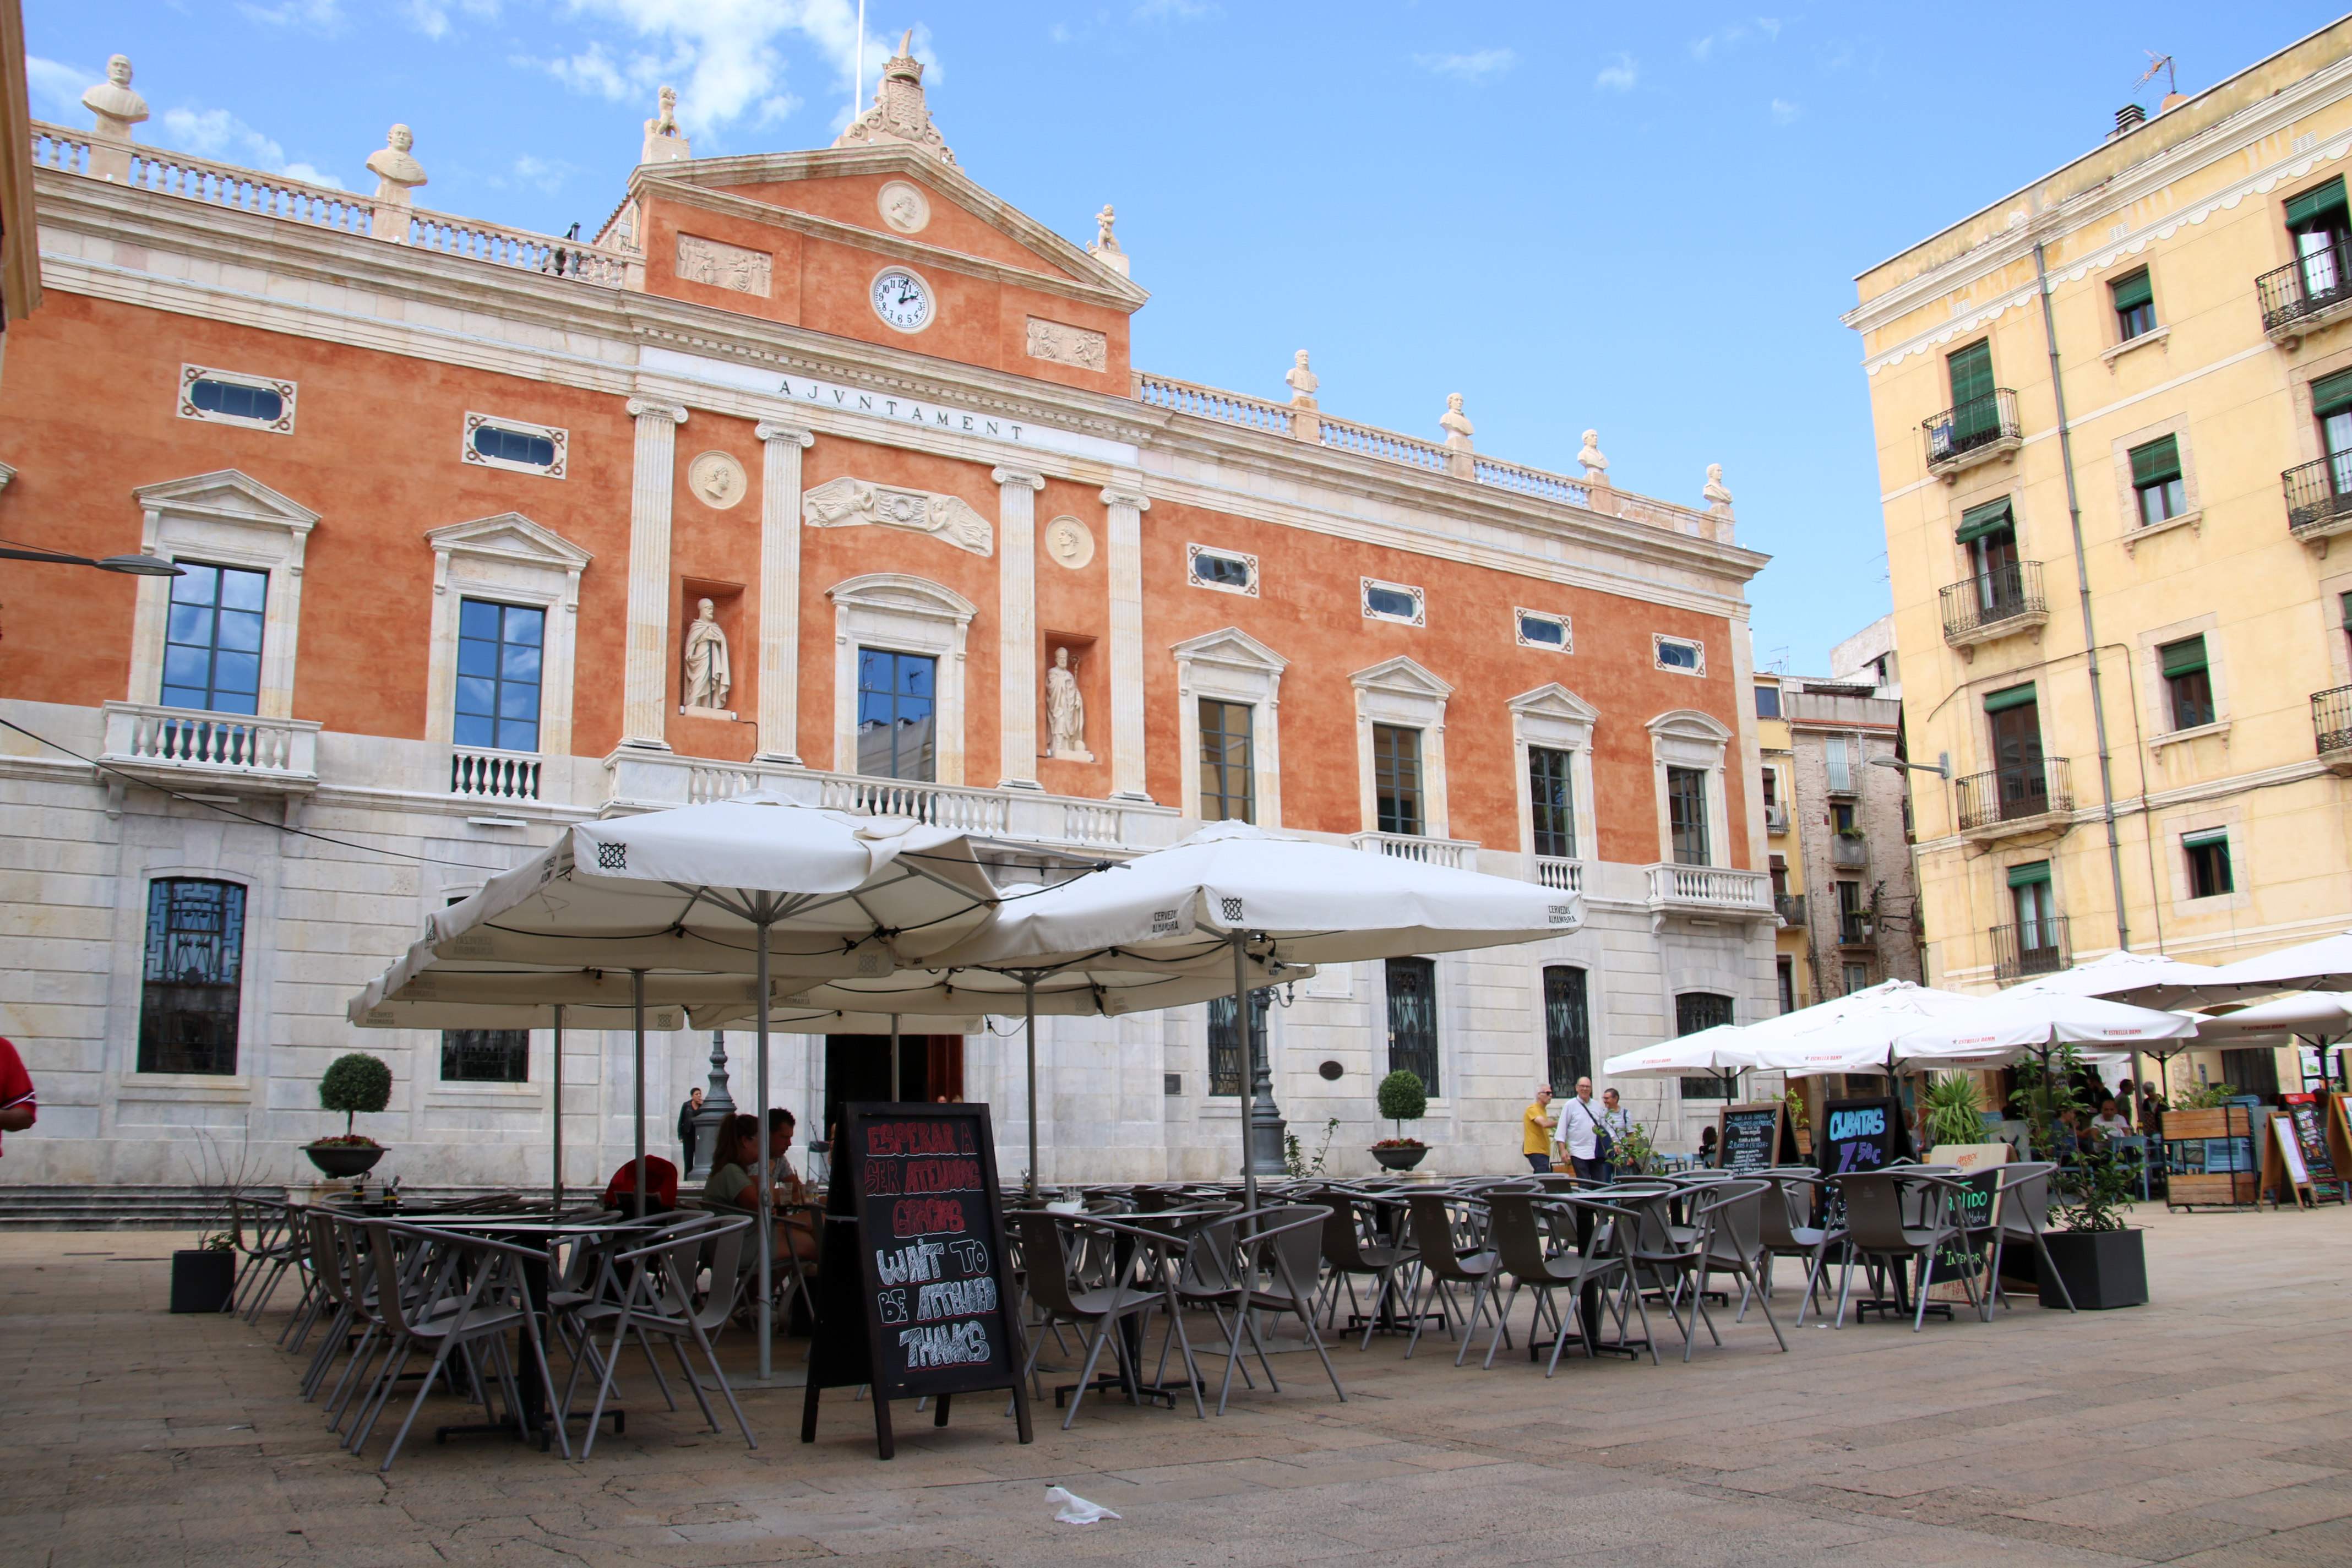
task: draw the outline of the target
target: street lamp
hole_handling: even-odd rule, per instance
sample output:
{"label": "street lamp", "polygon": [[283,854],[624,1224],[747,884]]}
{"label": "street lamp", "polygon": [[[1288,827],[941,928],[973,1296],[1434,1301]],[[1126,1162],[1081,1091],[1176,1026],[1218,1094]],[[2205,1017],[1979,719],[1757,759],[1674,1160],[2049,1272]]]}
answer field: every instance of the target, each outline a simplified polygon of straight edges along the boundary
{"label": "street lamp", "polygon": [[1906,770],[1930,773],[1948,780],[1951,776],[1949,767],[1945,764],[1925,764],[1911,763],[1890,755],[1868,758],[1868,764],[1895,770]]}
{"label": "street lamp", "polygon": [[138,576],[176,577],[184,574],[184,569],[167,560],[151,555],[133,553],[95,558],[58,552],[15,547],[0,546],[0,558],[87,566],[104,571]]}

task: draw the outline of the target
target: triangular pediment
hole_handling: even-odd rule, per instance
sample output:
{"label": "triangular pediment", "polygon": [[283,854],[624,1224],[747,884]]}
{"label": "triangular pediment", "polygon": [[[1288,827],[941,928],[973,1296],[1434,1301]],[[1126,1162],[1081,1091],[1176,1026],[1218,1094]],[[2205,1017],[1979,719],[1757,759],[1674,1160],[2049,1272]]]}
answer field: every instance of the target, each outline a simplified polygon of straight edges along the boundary
{"label": "triangular pediment", "polygon": [[1454,688],[1409,657],[1400,656],[1351,674],[1350,680],[1358,689],[1380,690],[1442,700],[1451,697]]}
{"label": "triangular pediment", "polygon": [[1277,674],[1286,669],[1288,660],[1237,627],[1229,626],[1173,644],[1171,651],[1178,660],[1221,664]]}
{"label": "triangular pediment", "polygon": [[425,537],[436,552],[492,557],[535,565],[558,567],[568,572],[578,572],[593,560],[593,553],[519,512],[510,511],[428,531]]}
{"label": "triangular pediment", "polygon": [[1523,716],[1552,719],[1567,722],[1589,725],[1598,721],[1599,710],[1558,682],[1551,682],[1510,699],[1507,705],[1510,710]]}
{"label": "triangular pediment", "polygon": [[274,523],[305,534],[319,520],[320,514],[237,470],[226,469],[133,488],[132,493],[143,510],[251,523]]}

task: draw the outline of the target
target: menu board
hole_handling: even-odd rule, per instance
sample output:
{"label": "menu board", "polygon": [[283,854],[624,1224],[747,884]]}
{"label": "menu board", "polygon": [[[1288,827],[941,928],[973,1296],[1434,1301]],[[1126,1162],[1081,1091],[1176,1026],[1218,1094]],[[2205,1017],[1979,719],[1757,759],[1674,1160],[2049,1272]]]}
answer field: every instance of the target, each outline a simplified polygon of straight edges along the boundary
{"label": "menu board", "polygon": [[1784,1107],[1780,1101],[1726,1105],[1720,1112],[1717,1159],[1723,1172],[1745,1175],[1764,1170],[1777,1163]]}
{"label": "menu board", "polygon": [[[1814,1148],[1817,1166],[1824,1177],[1876,1170],[1909,1153],[1908,1138],[1899,1102],[1892,1098],[1878,1098],[1828,1100],[1816,1128]],[[1834,1187],[1825,1188],[1823,1224],[1834,1226],[1843,1223],[1843,1203]]]}
{"label": "menu board", "polygon": [[[1970,1144],[1938,1144],[1927,1151],[1928,1164],[1955,1166],[1967,1191],[1952,1199],[1957,1210],[1950,1216],[1968,1230],[1987,1234],[1998,1219],[1999,1199],[1996,1193],[2000,1167],[2009,1163],[2012,1151],[2005,1142]],[[1969,1300],[1971,1285],[1979,1293],[1990,1287],[1985,1274],[1992,1238],[1981,1233],[1973,1244],[1947,1242],[1937,1249],[1929,1301],[1963,1302]]]}
{"label": "menu board", "polygon": [[2334,1181],[2336,1174],[2327,1137],[2324,1109],[2317,1094],[2297,1093],[2280,1096],[2286,1118],[2290,1121],[2309,1180],[2315,1182]]}
{"label": "menu board", "polygon": [[1018,1373],[1025,1358],[1017,1292],[1008,1259],[988,1109],[982,1104],[853,1103],[844,1106],[834,1151],[821,1257],[818,1314],[803,1404],[803,1441],[814,1441],[822,1388],[870,1386],[880,1458],[895,1453],[888,1406],[892,1399],[929,1396],[936,1400],[934,1425],[946,1426],[953,1394],[1010,1389],[1014,1401],[1020,1442],[1032,1441],[1026,1386]]}

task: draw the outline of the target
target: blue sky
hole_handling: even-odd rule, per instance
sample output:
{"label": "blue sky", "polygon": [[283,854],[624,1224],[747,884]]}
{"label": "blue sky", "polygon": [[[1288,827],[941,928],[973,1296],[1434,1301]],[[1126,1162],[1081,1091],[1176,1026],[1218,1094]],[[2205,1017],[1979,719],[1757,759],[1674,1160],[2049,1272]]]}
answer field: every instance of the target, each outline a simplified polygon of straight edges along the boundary
{"label": "blue sky", "polygon": [[[1481,451],[1564,471],[1592,426],[1623,488],[1696,503],[1707,462],[1724,463],[1744,542],[1776,557],[1752,588],[1759,662],[1822,672],[1831,645],[1887,608],[1875,467],[1856,339],[1838,323],[1856,272],[2097,144],[2118,106],[2164,90],[2135,84],[2152,50],[2175,56],[2180,89],[2193,93],[2329,21],[2332,7],[2279,3],[2092,5],[1822,5],[1769,15],[1752,7],[1127,0],[1120,5],[868,0],[866,71],[909,26],[926,59],[934,113],[969,174],[1075,239],[1107,200],[1151,302],[1136,321],[1135,363],[1147,370],[1274,396],[1295,348],[1310,348],[1330,413],[1434,437],[1446,393],[1464,393]],[[660,82],[681,88],[681,118],[705,154],[823,146],[851,101],[856,0],[24,0],[36,114],[86,125],[76,100],[114,50],[132,57],[159,143],[365,188],[362,162],[395,119],[415,127],[429,205],[559,233],[577,220],[593,232],[616,199]]]}

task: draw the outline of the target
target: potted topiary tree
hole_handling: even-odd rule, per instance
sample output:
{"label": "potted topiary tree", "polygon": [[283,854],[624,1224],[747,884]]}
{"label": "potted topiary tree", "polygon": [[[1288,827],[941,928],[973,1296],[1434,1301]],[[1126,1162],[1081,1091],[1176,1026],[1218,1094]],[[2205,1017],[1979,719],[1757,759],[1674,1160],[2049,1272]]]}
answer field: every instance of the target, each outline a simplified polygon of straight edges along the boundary
{"label": "potted topiary tree", "polygon": [[320,1102],[326,1110],[346,1114],[346,1134],[319,1139],[305,1147],[311,1163],[330,1178],[361,1175],[379,1162],[387,1151],[373,1140],[352,1131],[354,1114],[382,1112],[389,1101],[394,1079],[390,1068],[381,1058],[363,1053],[349,1053],[332,1062],[320,1081]]}
{"label": "potted topiary tree", "polygon": [[1427,1110],[1426,1089],[1417,1075],[1408,1069],[1397,1069],[1385,1077],[1378,1087],[1376,1098],[1380,1114],[1398,1126],[1398,1136],[1375,1142],[1370,1150],[1381,1166],[1392,1170],[1409,1170],[1419,1164],[1429,1150],[1420,1140],[1403,1136],[1402,1122],[1423,1119]]}

